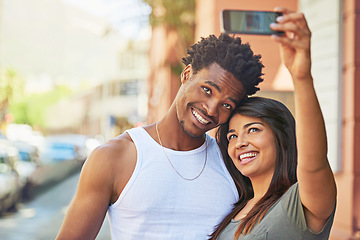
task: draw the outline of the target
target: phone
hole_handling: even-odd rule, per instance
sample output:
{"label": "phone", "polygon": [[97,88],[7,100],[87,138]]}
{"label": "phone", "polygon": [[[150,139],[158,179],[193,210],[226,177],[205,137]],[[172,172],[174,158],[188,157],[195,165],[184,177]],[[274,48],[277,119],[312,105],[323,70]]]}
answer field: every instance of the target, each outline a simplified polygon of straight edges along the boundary
{"label": "phone", "polygon": [[221,19],[222,21],[221,27],[222,32],[227,33],[247,34],[264,35],[273,35],[271,34],[281,35],[285,32],[278,31],[274,31],[270,29],[270,23],[275,23],[277,17],[282,15],[282,12],[264,11],[256,11],[234,10],[223,10]]}

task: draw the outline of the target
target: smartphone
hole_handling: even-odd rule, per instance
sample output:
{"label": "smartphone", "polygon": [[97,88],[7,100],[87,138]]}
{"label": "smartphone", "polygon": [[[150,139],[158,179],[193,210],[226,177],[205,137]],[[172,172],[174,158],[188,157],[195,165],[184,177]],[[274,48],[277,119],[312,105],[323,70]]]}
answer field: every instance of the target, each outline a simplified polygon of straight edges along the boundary
{"label": "smartphone", "polygon": [[270,23],[275,23],[277,17],[282,15],[282,12],[264,11],[256,11],[234,10],[223,10],[221,20],[222,20],[221,27],[221,31],[225,33],[247,34],[264,35],[270,35],[274,34],[281,35],[285,32],[278,31],[274,31],[270,29]]}

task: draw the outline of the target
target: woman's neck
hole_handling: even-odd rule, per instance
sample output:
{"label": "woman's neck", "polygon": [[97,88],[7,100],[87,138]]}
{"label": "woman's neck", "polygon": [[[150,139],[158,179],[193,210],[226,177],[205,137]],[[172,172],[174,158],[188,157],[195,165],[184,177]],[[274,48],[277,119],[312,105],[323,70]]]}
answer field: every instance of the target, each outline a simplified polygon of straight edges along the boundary
{"label": "woman's neck", "polygon": [[258,201],[265,195],[269,188],[272,179],[272,175],[271,177],[259,177],[261,176],[257,177],[250,178],[252,184],[254,195],[253,199],[257,202]]}

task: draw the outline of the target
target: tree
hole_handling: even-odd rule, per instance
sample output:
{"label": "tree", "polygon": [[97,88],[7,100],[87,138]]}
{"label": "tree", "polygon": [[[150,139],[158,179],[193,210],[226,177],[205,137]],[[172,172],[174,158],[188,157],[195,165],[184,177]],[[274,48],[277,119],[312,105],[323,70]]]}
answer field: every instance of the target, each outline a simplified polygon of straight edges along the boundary
{"label": "tree", "polygon": [[[176,45],[180,50],[181,54],[186,49],[192,44],[194,40],[195,20],[195,0],[183,0],[179,1],[167,0],[142,0],[146,3],[153,9],[149,17],[150,23],[152,27],[156,27],[161,25],[173,31],[177,32],[178,36],[178,42]],[[170,67],[172,72],[178,76],[182,72],[183,68],[182,64],[177,56],[175,61],[168,61],[167,63]]]}
{"label": "tree", "polygon": [[183,0],[179,1],[167,0],[142,0],[145,2],[153,9],[149,17],[151,26],[155,27],[160,24],[164,24],[177,31],[181,35],[183,39],[188,45],[193,43],[194,36],[195,16],[195,0]]}
{"label": "tree", "polygon": [[[150,42],[149,57],[150,58],[149,65],[150,72],[147,80],[148,84],[148,111],[147,122],[150,123],[157,121],[168,109],[175,97],[181,83],[179,77],[183,69],[183,65],[181,61],[184,54],[189,47],[194,41],[195,19],[195,0],[183,0],[179,1],[167,0],[142,0],[150,6],[152,10],[149,18],[152,29],[152,38]],[[160,92],[158,86],[165,86]]]}
{"label": "tree", "polygon": [[0,70],[0,123],[4,119],[4,115],[7,113],[9,105],[14,98],[16,96],[21,95],[23,94],[23,90],[24,82],[18,75],[15,70],[9,69],[5,69],[7,70]]}
{"label": "tree", "polygon": [[45,115],[46,111],[50,106],[54,104],[60,100],[70,96],[72,92],[70,88],[64,85],[57,85],[53,90],[41,93],[32,94],[28,95],[24,95],[15,99],[9,106],[9,110],[14,116],[14,122],[21,124],[26,124],[30,125],[35,128],[40,129],[46,129]]}

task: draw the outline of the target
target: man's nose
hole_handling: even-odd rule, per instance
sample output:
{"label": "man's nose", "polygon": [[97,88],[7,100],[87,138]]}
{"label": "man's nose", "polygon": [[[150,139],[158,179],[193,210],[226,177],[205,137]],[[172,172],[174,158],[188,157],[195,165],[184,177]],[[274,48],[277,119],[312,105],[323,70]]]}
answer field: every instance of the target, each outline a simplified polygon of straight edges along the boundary
{"label": "man's nose", "polygon": [[205,109],[207,114],[212,117],[217,116],[218,112],[218,103],[215,101],[208,101],[205,105],[204,103],[204,107]]}

